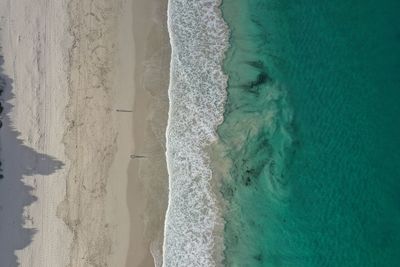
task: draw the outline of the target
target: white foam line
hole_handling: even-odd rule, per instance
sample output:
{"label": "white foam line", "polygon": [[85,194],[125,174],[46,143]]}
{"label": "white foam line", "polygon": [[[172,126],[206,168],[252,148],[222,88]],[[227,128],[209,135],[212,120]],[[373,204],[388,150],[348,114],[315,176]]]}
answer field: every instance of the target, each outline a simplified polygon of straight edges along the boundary
{"label": "white foam line", "polygon": [[221,227],[222,221],[219,215],[217,203],[211,189],[211,183],[212,175],[209,157],[205,151],[206,146],[217,139],[215,128],[223,121],[223,107],[226,96],[227,79],[222,70],[222,65],[225,52],[228,46],[228,30],[219,9],[220,0],[170,0],[168,4],[168,26],[172,51],[171,54],[169,96],[170,105],[166,139],[167,150],[166,154],[169,177],[169,202],[166,216],[163,253],[163,266],[218,266],[222,258],[222,246],[218,256],[215,246],[217,240],[222,239],[214,234],[217,227]]}

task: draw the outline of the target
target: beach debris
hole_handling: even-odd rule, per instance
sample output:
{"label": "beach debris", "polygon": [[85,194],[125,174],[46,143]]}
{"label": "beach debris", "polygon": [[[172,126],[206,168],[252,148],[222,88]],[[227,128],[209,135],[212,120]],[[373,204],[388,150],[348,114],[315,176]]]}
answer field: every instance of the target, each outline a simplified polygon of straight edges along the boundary
{"label": "beach debris", "polygon": [[116,109],[116,112],[134,112],[132,110],[118,109]]}
{"label": "beach debris", "polygon": [[148,158],[147,157],[142,155],[137,155],[134,154],[130,155],[130,158],[133,159]]}

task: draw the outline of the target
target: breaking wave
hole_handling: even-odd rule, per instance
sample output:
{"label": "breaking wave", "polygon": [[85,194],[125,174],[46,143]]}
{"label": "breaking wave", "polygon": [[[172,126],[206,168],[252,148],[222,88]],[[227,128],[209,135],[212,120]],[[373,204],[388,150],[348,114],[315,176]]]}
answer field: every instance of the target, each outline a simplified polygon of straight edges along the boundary
{"label": "breaking wave", "polygon": [[225,52],[228,46],[228,28],[222,18],[218,0],[170,0],[168,10],[168,25],[172,50],[170,70],[170,77],[169,96],[170,106],[167,133],[167,163],[169,175],[169,203],[166,217],[163,262],[163,266],[218,266],[222,260],[223,237],[215,234],[220,228],[222,236],[223,223],[211,185],[212,175],[209,156],[206,151],[207,146],[216,140],[216,127],[223,121],[223,110],[226,97],[227,78],[221,70]]}

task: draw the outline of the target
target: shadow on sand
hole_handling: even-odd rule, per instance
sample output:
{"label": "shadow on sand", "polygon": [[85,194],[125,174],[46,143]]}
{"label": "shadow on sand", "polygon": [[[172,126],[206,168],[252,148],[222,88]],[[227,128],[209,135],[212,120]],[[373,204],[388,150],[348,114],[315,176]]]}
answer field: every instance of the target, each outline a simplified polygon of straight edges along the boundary
{"label": "shadow on sand", "polygon": [[20,134],[13,126],[11,122],[10,115],[13,105],[9,102],[14,98],[13,89],[13,81],[5,75],[3,67],[4,59],[0,55],[0,86],[3,90],[1,97],[1,103],[4,109],[1,114],[1,118],[2,126],[0,130],[0,159],[2,163],[2,169],[1,173],[4,177],[0,179],[0,266],[10,267],[19,266],[15,252],[28,246],[37,230],[27,226],[32,219],[24,215],[24,209],[37,200],[31,192],[34,188],[25,184],[23,180],[23,176],[30,176],[39,175],[44,176],[52,174],[63,167],[63,163],[48,155],[36,152],[35,150],[23,144],[23,142],[20,138]]}

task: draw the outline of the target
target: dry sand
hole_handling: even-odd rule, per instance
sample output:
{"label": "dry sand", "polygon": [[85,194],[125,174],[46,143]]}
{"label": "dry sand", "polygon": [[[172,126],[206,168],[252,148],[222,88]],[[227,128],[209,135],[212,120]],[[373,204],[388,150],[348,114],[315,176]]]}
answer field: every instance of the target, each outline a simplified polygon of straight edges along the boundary
{"label": "dry sand", "polygon": [[[166,24],[166,0],[71,0],[67,1],[29,0],[2,0],[0,4],[1,42],[4,59],[0,70],[2,80],[6,81],[6,88],[1,100],[7,103],[2,116],[3,126],[0,136],[1,154],[5,177],[0,183],[0,266],[46,266],[133,266],[154,266],[152,255],[161,260],[164,215],[167,204],[167,175],[165,163],[165,131],[168,104],[167,93],[170,50]],[[130,154],[140,154],[146,158],[131,159]],[[117,108],[134,112],[116,112]],[[156,260],[156,266],[162,263]]]}
{"label": "dry sand", "polygon": [[72,240],[72,236],[63,221],[56,217],[57,207],[65,195],[65,186],[68,163],[64,153],[62,140],[65,129],[65,119],[64,108],[68,99],[63,50],[66,39],[66,29],[59,26],[68,24],[65,7],[61,1],[2,0],[0,4],[1,22],[0,42],[5,61],[1,71],[2,79],[6,81],[6,89],[2,96],[2,101],[5,106],[2,116],[3,126],[0,133],[1,159],[3,163],[5,178],[0,181],[0,266],[17,266],[17,262],[22,266],[65,266],[68,261],[68,246]]}

